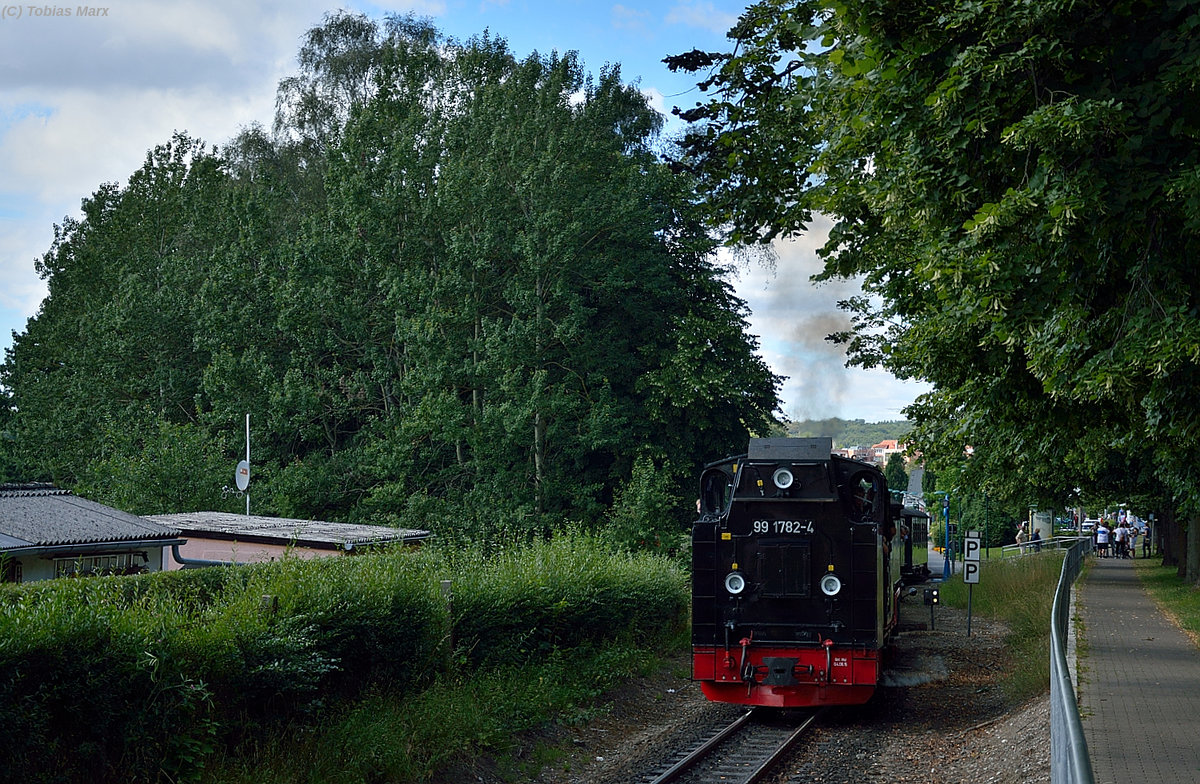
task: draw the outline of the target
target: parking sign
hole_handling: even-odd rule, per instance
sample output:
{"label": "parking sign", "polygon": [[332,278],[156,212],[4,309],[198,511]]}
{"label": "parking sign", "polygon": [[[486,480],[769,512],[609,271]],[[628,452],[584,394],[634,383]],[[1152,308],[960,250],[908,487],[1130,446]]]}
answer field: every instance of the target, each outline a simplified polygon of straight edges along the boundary
{"label": "parking sign", "polygon": [[964,560],[970,562],[977,562],[980,560],[981,540],[977,531],[969,531],[964,539]]}

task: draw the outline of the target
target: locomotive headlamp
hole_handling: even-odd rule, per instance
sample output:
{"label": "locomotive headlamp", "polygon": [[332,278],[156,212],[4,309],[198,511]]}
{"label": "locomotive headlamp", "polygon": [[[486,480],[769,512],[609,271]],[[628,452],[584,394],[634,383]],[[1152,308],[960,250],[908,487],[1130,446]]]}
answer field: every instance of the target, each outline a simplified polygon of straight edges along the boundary
{"label": "locomotive headlamp", "polygon": [[772,478],[775,486],[781,490],[785,490],[791,487],[794,481],[794,477],[791,471],[785,467],[781,467],[775,471]]}
{"label": "locomotive headlamp", "polygon": [[746,581],[744,577],[741,573],[734,571],[727,575],[724,582],[726,590],[733,595],[738,595],[746,588]]}
{"label": "locomotive headlamp", "polygon": [[821,590],[826,596],[833,597],[840,593],[842,587],[842,583],[839,577],[831,571],[820,579],[819,586]]}

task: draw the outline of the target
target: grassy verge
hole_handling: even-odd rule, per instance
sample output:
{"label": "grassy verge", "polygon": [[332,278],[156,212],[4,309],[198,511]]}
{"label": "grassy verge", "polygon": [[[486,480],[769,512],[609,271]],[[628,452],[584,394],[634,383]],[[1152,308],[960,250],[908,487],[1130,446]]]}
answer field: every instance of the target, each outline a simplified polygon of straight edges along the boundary
{"label": "grassy verge", "polygon": [[[207,763],[200,782],[259,784],[388,782],[394,784],[422,784],[435,781],[475,780],[477,769],[484,768],[511,782],[529,781],[543,766],[560,764],[565,753],[550,740],[516,749],[517,737],[536,737],[538,728],[582,724],[604,714],[603,694],[631,678],[649,674],[666,665],[657,652],[615,643],[600,649],[554,653],[543,662],[473,674],[469,677],[443,676],[420,694],[396,694],[378,690],[364,699],[332,709],[320,729],[297,732],[284,727],[255,744],[243,744],[237,753]],[[675,642],[686,645],[682,636]]]}
{"label": "grassy verge", "polygon": [[1176,566],[1160,566],[1160,559],[1137,559],[1133,560],[1134,567],[1142,584],[1160,608],[1166,614],[1196,643],[1200,645],[1200,590],[1178,578]]}
{"label": "grassy verge", "polygon": [[[1055,550],[1018,558],[998,559],[982,563],[979,583],[973,593],[972,612],[1003,621],[1010,630],[1005,642],[1010,660],[1022,663],[1007,674],[1004,689],[1014,701],[1023,701],[1043,693],[1049,681],[1050,620],[1054,594],[1062,567],[1062,554]],[[956,578],[942,586],[940,595],[942,604],[966,609],[969,587]]]}

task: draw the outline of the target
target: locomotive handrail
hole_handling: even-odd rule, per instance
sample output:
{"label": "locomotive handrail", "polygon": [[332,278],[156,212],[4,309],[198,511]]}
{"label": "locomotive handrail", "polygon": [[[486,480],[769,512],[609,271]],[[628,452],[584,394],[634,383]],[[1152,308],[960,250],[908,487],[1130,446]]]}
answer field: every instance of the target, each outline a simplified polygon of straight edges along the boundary
{"label": "locomotive handrail", "polygon": [[1085,555],[1092,550],[1091,538],[1082,538],[1067,550],[1052,606],[1051,620],[1050,685],[1051,715],[1051,781],[1055,784],[1094,784],[1094,776],[1079,713],[1066,652],[1068,638],[1072,587],[1081,570]]}

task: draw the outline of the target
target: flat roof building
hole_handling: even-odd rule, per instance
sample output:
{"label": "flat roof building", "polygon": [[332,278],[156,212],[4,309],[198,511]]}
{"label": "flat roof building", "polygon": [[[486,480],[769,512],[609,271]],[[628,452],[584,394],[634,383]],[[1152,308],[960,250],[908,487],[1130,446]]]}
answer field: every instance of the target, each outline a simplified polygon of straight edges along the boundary
{"label": "flat roof building", "polygon": [[416,544],[431,538],[430,532],[424,530],[217,512],[191,512],[147,516],[149,520],[178,530],[187,540],[186,544],[174,548],[168,558],[167,570],[224,563],[250,563],[274,560],[284,555],[305,558],[350,554],[378,547]]}

